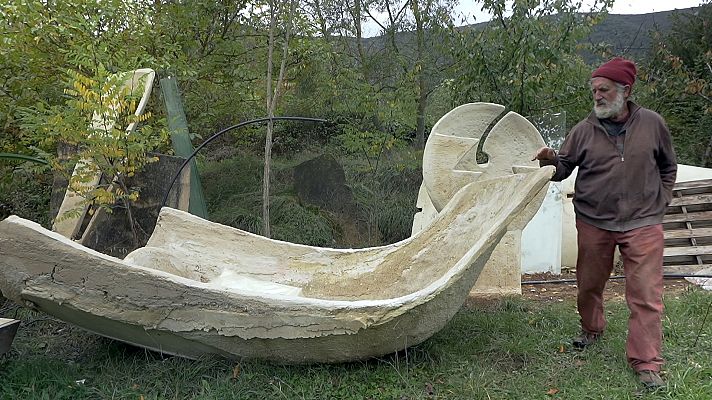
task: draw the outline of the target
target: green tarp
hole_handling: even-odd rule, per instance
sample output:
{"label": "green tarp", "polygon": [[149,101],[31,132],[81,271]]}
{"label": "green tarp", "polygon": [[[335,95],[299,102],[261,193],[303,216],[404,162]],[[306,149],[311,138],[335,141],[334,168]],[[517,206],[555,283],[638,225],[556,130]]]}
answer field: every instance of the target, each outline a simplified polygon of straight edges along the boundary
{"label": "green tarp", "polygon": [[[168,77],[160,80],[160,85],[167,111],[168,127],[171,135],[172,145],[176,155],[187,159],[194,151],[190,138],[187,121],[178,88],[176,79],[173,77]],[[201,184],[195,159],[190,161],[190,190],[189,211],[190,213],[203,218],[207,218],[207,210]]]}

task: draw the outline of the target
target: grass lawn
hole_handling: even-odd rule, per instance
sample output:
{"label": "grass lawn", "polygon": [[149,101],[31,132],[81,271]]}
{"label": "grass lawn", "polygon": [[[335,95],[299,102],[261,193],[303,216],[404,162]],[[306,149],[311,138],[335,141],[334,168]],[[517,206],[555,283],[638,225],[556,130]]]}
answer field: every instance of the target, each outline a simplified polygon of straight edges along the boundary
{"label": "grass lawn", "polygon": [[691,288],[665,297],[666,315],[664,321],[664,355],[667,361],[664,371],[668,386],[655,392],[642,391],[633,372],[627,367],[624,352],[627,312],[625,305],[619,298],[608,302],[609,329],[602,340],[584,352],[572,351],[568,341],[579,330],[573,298],[555,304],[517,298],[491,301],[463,308],[442,331],[422,344],[398,353],[367,361],[332,365],[281,366],[252,361],[233,361],[209,358],[194,361],[159,355],[91,334],[42,315],[19,309],[8,303],[0,310],[0,315],[24,320],[11,351],[0,360],[0,399],[398,399],[712,399],[712,316],[702,323],[712,299],[712,293]]}

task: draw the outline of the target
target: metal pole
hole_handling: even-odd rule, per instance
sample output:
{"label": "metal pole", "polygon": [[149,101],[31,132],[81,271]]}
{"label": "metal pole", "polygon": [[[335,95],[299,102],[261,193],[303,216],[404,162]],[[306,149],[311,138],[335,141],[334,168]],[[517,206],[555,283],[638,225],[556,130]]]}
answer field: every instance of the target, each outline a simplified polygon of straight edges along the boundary
{"label": "metal pole", "polygon": [[201,149],[211,142],[225,133],[238,128],[271,120],[286,120],[308,122],[327,122],[323,119],[304,117],[288,117],[266,117],[247,121],[231,126],[220,131],[211,136],[195,149],[191,155],[185,160],[173,178],[164,196],[161,207],[165,207],[167,201],[172,188],[182,171]]}

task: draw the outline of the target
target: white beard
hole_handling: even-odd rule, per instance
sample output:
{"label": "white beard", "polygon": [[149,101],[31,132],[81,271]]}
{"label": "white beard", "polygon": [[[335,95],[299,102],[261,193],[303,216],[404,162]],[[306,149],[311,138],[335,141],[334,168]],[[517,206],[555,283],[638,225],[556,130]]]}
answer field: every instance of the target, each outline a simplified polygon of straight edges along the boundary
{"label": "white beard", "polygon": [[607,100],[602,100],[600,105],[594,102],[594,106],[593,110],[597,118],[601,119],[605,119],[615,117],[621,114],[624,109],[625,104],[625,100],[624,96],[622,92],[617,92],[615,99],[610,102],[605,101]]}

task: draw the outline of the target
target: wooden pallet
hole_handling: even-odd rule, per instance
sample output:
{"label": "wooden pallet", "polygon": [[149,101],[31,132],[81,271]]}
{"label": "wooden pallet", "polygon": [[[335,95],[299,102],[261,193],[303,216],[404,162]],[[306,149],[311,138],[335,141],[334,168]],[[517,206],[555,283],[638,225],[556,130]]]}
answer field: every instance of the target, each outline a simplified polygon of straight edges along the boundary
{"label": "wooden pallet", "polygon": [[665,242],[664,257],[664,272],[681,274],[694,272],[712,266],[712,179],[677,183],[673,191],[673,198],[667,209],[663,222]]}

